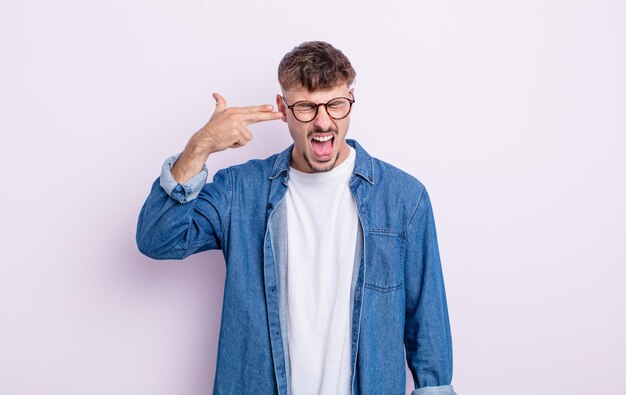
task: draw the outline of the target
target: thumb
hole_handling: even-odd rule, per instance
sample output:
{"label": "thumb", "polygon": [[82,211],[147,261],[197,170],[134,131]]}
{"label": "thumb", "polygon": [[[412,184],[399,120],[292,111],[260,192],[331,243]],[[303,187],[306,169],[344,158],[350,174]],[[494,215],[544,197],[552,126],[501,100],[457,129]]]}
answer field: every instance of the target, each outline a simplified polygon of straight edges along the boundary
{"label": "thumb", "polygon": [[212,95],[216,102],[215,112],[224,111],[222,110],[226,109],[227,104],[225,99],[219,94],[217,93],[213,93]]}

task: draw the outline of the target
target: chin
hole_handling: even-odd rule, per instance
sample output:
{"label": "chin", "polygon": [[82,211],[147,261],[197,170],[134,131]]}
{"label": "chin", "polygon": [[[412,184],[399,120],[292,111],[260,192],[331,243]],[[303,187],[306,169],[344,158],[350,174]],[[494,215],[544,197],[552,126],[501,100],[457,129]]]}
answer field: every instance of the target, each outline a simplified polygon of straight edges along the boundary
{"label": "chin", "polygon": [[317,161],[313,160],[307,155],[304,157],[305,161],[309,168],[313,172],[324,172],[332,170],[336,165],[337,161],[339,157],[339,152],[335,153],[328,161],[322,162]]}

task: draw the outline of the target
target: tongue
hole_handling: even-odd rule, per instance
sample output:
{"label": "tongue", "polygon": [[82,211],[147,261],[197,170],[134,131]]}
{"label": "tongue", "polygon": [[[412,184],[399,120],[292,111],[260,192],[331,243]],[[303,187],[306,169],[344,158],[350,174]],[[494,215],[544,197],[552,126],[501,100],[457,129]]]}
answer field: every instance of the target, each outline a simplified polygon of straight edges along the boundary
{"label": "tongue", "polygon": [[312,148],[316,156],[320,157],[324,157],[330,155],[332,152],[332,139],[327,141],[321,142],[316,140],[312,140],[311,142]]}

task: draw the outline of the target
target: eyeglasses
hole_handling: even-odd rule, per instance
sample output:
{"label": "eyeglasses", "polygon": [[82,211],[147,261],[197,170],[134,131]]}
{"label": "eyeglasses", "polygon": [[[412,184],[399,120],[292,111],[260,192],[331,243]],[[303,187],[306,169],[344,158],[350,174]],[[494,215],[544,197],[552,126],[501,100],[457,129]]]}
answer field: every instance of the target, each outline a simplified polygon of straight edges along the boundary
{"label": "eyeglasses", "polygon": [[[288,109],[290,109],[297,120],[304,123],[313,121],[316,117],[320,106],[324,106],[328,114],[332,119],[339,120],[347,117],[351,110],[352,105],[356,100],[344,97],[334,98],[325,103],[321,103],[317,104],[309,101],[299,101],[291,105],[288,104],[282,96],[282,99]],[[354,97],[352,93],[350,94]]]}

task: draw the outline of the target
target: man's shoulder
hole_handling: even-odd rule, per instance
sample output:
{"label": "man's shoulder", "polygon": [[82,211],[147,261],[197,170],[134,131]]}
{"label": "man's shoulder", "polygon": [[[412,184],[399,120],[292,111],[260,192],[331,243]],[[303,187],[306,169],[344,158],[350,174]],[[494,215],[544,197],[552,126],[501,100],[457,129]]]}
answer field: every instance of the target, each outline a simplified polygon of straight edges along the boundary
{"label": "man's shoulder", "polygon": [[[383,222],[387,226],[403,229],[407,229],[422,203],[428,200],[428,194],[425,186],[419,179],[396,166],[378,158],[368,155],[367,159],[371,162],[371,177],[368,185],[366,198],[371,202],[370,206],[376,213],[378,220],[382,218]],[[384,222],[390,218],[394,220],[390,222]]]}
{"label": "man's shoulder", "polygon": [[404,170],[384,160],[374,157],[372,157],[375,167],[381,174],[390,177],[392,181],[402,181],[412,183],[423,186],[420,180],[411,174]]}
{"label": "man's shoulder", "polygon": [[410,190],[414,192],[420,192],[424,190],[425,186],[419,179],[398,167],[378,158],[372,157],[372,159],[374,170],[374,179],[376,183],[381,183],[381,185],[397,190],[397,188],[401,188],[403,190]]}
{"label": "man's shoulder", "polygon": [[353,146],[357,152],[357,164],[355,170],[359,172],[373,186],[372,191],[374,195],[384,199],[390,198],[400,201],[412,200],[416,197],[420,198],[426,189],[423,183],[413,175],[383,160],[371,155],[355,140],[349,140],[349,144]]}

